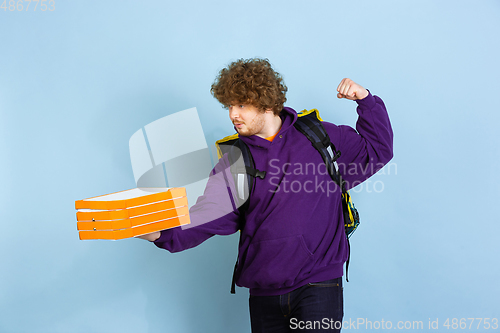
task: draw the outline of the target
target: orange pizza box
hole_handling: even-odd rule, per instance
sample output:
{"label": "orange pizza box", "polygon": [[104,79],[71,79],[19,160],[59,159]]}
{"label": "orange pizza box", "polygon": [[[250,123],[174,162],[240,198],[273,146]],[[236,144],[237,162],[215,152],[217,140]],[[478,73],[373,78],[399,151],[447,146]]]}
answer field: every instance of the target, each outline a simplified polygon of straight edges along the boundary
{"label": "orange pizza box", "polygon": [[76,201],[75,206],[76,210],[83,209],[108,210],[125,209],[149,204],[161,201],[169,200],[186,196],[186,192],[185,188],[179,187],[174,188],[136,188],[128,190],[90,198]]}
{"label": "orange pizza box", "polygon": [[134,237],[183,225],[190,224],[189,215],[184,215],[169,219],[146,224],[135,227],[116,230],[95,230],[89,231],[83,230],[79,231],[80,240],[117,240]]}
{"label": "orange pizza box", "polygon": [[185,188],[136,188],[133,189],[81,200],[74,202],[77,209],[77,228],[81,239],[110,239],[114,240],[134,237],[183,225],[190,223],[188,205]]}
{"label": "orange pizza box", "polygon": [[142,225],[172,218],[189,214],[188,206],[178,207],[171,209],[154,212],[152,213],[124,219],[104,220],[77,222],[77,230],[116,230],[135,227]]}
{"label": "orange pizza box", "polygon": [[100,221],[121,220],[166,210],[187,206],[188,205],[187,196],[176,198],[133,207],[122,209],[108,210],[86,209],[78,209],[76,214],[77,218],[77,221],[83,222],[88,221]]}

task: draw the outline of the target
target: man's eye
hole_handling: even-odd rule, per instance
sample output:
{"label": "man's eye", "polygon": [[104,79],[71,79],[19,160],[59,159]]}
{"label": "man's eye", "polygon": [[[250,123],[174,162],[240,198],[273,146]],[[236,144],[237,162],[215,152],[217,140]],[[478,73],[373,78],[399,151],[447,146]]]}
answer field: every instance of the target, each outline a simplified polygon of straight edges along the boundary
{"label": "man's eye", "polygon": [[244,108],[244,105],[239,105],[240,108]]}

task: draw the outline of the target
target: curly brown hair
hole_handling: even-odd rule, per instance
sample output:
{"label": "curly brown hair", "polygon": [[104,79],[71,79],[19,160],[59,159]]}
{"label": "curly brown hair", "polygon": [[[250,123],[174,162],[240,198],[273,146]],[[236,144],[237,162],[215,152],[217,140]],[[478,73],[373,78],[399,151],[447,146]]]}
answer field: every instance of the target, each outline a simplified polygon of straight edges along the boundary
{"label": "curly brown hair", "polygon": [[211,93],[226,109],[233,103],[249,104],[257,108],[263,112],[267,109],[272,109],[274,114],[278,115],[281,111],[286,100],[285,96],[287,88],[280,74],[274,70],[267,59],[251,58],[253,59],[240,59],[231,63],[228,67],[221,70],[211,87]]}

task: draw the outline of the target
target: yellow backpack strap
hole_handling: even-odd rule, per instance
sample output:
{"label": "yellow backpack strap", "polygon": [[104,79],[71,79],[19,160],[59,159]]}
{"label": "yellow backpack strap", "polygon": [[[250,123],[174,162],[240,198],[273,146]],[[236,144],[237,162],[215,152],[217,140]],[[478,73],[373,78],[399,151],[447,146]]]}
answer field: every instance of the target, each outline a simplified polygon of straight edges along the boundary
{"label": "yellow backpack strap", "polygon": [[319,120],[323,122],[324,121],[320,116],[319,111],[317,109],[313,109],[309,110],[304,109],[304,110],[299,113],[298,112],[298,117],[300,117],[308,115],[312,113],[315,113],[315,117]]}
{"label": "yellow backpack strap", "polygon": [[222,145],[232,145],[233,142],[239,138],[238,133],[235,133],[235,134],[228,136],[216,141],[215,144],[217,150],[217,154],[219,159],[224,155],[220,147]]}

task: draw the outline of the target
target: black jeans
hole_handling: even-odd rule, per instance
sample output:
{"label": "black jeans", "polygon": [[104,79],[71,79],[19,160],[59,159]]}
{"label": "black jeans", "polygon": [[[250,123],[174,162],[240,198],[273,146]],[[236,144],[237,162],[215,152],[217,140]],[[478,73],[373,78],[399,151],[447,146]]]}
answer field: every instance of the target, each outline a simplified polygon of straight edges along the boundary
{"label": "black jeans", "polygon": [[250,296],[249,302],[252,332],[254,333],[309,332],[340,332],[343,315],[343,296],[342,277],[336,279],[315,283],[310,283],[283,295],[273,296]]}

